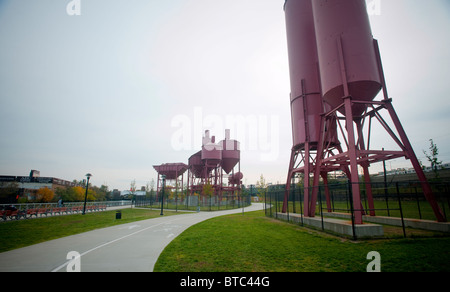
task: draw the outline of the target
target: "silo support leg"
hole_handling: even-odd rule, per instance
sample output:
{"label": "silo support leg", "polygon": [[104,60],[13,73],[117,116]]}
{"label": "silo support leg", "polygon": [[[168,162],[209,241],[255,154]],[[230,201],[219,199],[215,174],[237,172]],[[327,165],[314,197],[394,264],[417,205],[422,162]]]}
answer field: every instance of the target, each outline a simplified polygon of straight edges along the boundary
{"label": "silo support leg", "polygon": [[290,191],[291,181],[291,180],[293,173],[294,166],[296,158],[297,155],[295,150],[292,150],[289,168],[286,185],[285,193],[282,210],[282,213],[287,213],[288,201]]}
{"label": "silo support leg", "polygon": [[348,135],[348,151],[350,164],[351,178],[351,182],[352,194],[354,210],[355,224],[362,224],[362,212],[361,207],[360,189],[358,171],[356,148],[355,133],[353,123],[352,105],[352,101],[350,96],[344,98],[345,109],[346,115],[346,128]]}
{"label": "silo support leg", "polygon": [[446,221],[442,211],[439,206],[432,192],[432,190],[424,173],[422,169],[406,134],[396,113],[391,103],[391,100],[386,100],[385,105],[387,109],[396,128],[402,142],[406,149],[407,155],[411,162],[421,183],[424,194],[427,200],[431,206],[434,213],[436,217],[438,222],[444,222]]}

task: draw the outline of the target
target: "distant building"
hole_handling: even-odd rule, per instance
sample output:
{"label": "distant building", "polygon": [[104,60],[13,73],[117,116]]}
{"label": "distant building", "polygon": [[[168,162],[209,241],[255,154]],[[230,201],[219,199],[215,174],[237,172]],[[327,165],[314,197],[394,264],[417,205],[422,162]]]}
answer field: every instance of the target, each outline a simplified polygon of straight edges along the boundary
{"label": "distant building", "polygon": [[121,192],[117,189],[113,189],[112,194],[113,201],[114,200],[119,200],[121,196]]}
{"label": "distant building", "polygon": [[123,190],[125,191],[121,191],[121,196],[129,196],[133,194],[136,196],[145,196],[146,194],[145,190],[143,191],[135,191],[133,192],[129,190]]}
{"label": "distant building", "polygon": [[[388,176],[395,175],[408,174],[412,174],[416,173],[414,169],[415,168],[407,168],[409,169],[401,168],[396,168],[398,169],[394,169],[386,171],[386,175]],[[438,167],[438,170],[450,169],[450,163],[446,163],[441,165]],[[433,172],[433,169],[430,167],[425,167],[424,165],[423,169],[425,173],[432,172]],[[383,176],[384,174],[383,170],[382,172],[378,172],[379,177],[380,176]]]}
{"label": "distant building", "polygon": [[77,185],[75,183],[57,178],[51,177],[40,177],[40,172],[36,170],[32,170],[29,176],[10,176],[4,175],[0,176],[0,188],[9,188],[14,187],[18,189],[18,193],[16,195],[20,197],[25,197],[31,200],[35,199],[38,190],[46,187],[54,191],[59,188],[75,187]]}

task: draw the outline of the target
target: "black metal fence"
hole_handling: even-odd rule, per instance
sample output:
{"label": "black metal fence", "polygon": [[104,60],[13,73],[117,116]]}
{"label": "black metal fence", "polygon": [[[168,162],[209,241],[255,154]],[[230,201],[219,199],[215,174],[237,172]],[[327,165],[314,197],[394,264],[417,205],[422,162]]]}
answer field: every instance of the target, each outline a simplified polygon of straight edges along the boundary
{"label": "black metal fence", "polygon": [[[318,196],[315,213],[317,217],[328,216],[330,212],[335,213],[343,213],[350,214],[353,220],[355,212],[360,211],[364,214],[371,215],[402,218],[402,223],[404,218],[430,220],[435,221],[436,217],[429,203],[425,198],[421,183],[416,181],[410,181],[408,182],[376,183],[370,183],[374,205],[370,207],[367,192],[368,189],[365,183],[360,183],[361,202],[361,206],[353,206],[352,186],[350,182],[345,182],[318,187]],[[276,186],[266,191],[265,206],[265,212],[266,216],[275,217],[282,211],[286,191],[284,186]],[[435,198],[447,221],[450,210],[450,183],[430,183]],[[289,191],[287,213],[303,214],[304,208],[304,188],[300,185],[293,185]],[[403,223],[403,232],[406,237],[404,225]]]}
{"label": "black metal fence", "polygon": [[[180,195],[168,198],[164,195],[163,206],[164,209],[179,210],[202,211],[216,211],[221,210],[234,209],[249,206],[251,203],[251,196],[192,196]],[[135,202],[136,207],[161,208],[161,200],[162,196],[151,195],[149,196],[137,196]]]}

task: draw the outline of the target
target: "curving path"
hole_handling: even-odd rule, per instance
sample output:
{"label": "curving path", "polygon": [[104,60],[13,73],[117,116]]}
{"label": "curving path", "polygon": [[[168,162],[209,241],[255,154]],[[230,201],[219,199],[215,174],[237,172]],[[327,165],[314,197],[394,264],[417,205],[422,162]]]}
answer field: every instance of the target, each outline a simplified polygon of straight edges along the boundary
{"label": "curving path", "polygon": [[[242,209],[211,212],[204,212],[163,217],[141,221],[105,228],[62,238],[6,252],[0,254],[0,272],[10,271],[31,272],[53,272],[64,271],[76,267],[72,261],[67,259],[70,252],[74,251],[81,255],[78,266],[82,272],[151,272],[160,254],[169,243],[186,229],[198,223],[215,217],[243,212]],[[244,209],[245,212],[263,210],[263,203],[255,203]]]}

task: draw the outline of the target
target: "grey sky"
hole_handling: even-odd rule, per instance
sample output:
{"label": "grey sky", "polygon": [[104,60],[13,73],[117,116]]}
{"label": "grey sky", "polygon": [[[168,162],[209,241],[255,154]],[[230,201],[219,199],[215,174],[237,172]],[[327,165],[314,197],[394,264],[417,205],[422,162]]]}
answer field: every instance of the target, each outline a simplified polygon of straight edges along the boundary
{"label": "grey sky", "polygon": [[[93,174],[92,182],[97,185],[105,183],[111,188],[127,189],[134,178],[139,187],[157,176],[151,165],[169,162],[184,162],[200,148],[199,133],[192,132],[190,148],[179,151],[174,149],[173,138],[181,126],[171,126],[180,117],[189,118],[193,131],[200,110],[203,119],[199,129],[203,129],[210,122],[219,141],[224,135],[217,122],[240,118],[258,120],[256,137],[250,134],[251,127],[246,125],[240,134],[232,129],[231,136],[243,135],[242,170],[246,184],[255,183],[261,173],[271,182],[284,182],[292,144],[290,120],[288,63],[283,6],[283,0],[81,0],[81,16],[68,16],[65,9],[70,0],[11,1],[0,0],[0,174],[27,175],[30,169],[39,169],[42,176],[53,176],[68,180],[81,179],[88,172]],[[450,6],[446,0],[381,0],[381,15],[371,16],[373,34],[379,41],[390,95],[394,100],[394,105],[419,157],[423,159],[422,149],[428,149],[428,139],[433,138],[441,150],[441,160],[450,161],[449,101],[450,47]],[[269,137],[263,137],[264,129],[270,129],[270,122],[277,126],[275,132],[269,132]],[[265,159],[260,153],[276,152],[276,157]],[[392,162],[392,167],[410,166],[404,161]],[[373,140],[373,145],[385,146],[383,139]]]}

